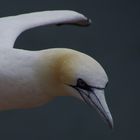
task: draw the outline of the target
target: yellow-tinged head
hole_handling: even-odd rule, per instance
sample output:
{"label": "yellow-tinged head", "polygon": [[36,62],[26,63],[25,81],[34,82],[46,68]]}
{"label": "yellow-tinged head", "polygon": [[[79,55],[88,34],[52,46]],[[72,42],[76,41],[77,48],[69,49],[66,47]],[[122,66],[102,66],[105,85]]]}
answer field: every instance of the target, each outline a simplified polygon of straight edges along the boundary
{"label": "yellow-tinged head", "polygon": [[40,78],[45,89],[47,94],[50,96],[63,96],[70,95],[78,98],[82,100],[91,106],[94,106],[100,114],[105,120],[109,125],[111,127],[113,127],[113,122],[112,117],[105,100],[104,94],[104,90],[108,82],[108,78],[104,70],[98,62],[96,61],[91,57],[87,55],[77,51],[69,49],[50,49],[48,50],[43,52],[41,56],[40,67]]}

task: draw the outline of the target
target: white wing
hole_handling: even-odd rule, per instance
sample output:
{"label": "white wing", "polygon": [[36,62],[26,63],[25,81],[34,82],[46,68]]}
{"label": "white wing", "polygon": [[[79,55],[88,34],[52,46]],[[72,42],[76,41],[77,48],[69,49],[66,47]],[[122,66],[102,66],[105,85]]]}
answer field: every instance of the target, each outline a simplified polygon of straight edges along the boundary
{"label": "white wing", "polygon": [[59,10],[57,11],[49,11],[37,12],[26,14],[1,18],[0,19],[0,49],[11,48],[13,47],[16,39],[22,32],[28,29],[40,26],[46,25],[50,25],[54,24],[58,25],[69,24],[74,24],[82,26],[86,26],[90,24],[90,20],[89,20],[83,15],[74,11],[64,10]]}

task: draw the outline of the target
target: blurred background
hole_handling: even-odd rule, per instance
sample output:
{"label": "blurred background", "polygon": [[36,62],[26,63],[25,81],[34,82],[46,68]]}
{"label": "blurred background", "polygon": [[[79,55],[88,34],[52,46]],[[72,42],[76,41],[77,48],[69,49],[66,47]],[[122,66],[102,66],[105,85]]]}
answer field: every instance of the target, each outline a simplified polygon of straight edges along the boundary
{"label": "blurred background", "polygon": [[15,44],[15,48],[19,48],[31,50],[37,50],[51,48],[70,48],[81,51],[90,55],[96,59],[105,69],[109,78],[109,84],[106,90],[106,98],[114,119],[115,128],[111,131],[104,122],[103,122],[95,110],[91,109],[90,107],[71,97],[61,97],[57,98],[45,106],[34,109],[28,110],[0,111],[0,139],[3,140],[68,140],[126,140],[139,139],[140,137],[140,93],[139,89],[140,87],[140,74],[139,76],[140,68],[140,24],[140,2],[135,0],[82,0],[10,0],[0,0],[0,17],[8,16],[38,11],[49,10],[63,10],[68,9],[80,12],[84,14],[92,20],[92,25],[88,27],[63,26],[59,27],[54,26],[48,27],[41,27],[26,31],[18,38]]}

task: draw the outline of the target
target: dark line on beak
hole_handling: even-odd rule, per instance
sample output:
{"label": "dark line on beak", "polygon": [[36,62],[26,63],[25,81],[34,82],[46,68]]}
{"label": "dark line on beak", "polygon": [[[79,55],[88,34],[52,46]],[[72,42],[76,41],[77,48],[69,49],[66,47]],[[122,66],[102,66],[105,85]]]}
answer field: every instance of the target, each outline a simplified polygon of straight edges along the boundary
{"label": "dark line on beak", "polygon": [[[112,129],[113,127],[109,120],[105,115],[100,109],[92,100],[93,99],[89,98],[91,102],[95,105],[98,110],[104,117],[108,123],[110,128]],[[101,106],[104,112],[106,113],[106,112],[103,107],[99,99],[96,95],[95,93],[91,93],[94,94],[96,98]]]}
{"label": "dark line on beak", "polygon": [[85,92],[81,92],[79,89],[75,89],[78,91],[85,102],[87,104],[91,107],[92,107],[90,103],[88,102],[87,101],[83,95],[83,94],[95,105],[97,109],[104,117],[108,123],[110,128],[112,129],[113,128],[112,125],[109,120],[104,113],[106,113],[106,112],[103,107],[99,99],[93,91],[92,92],[88,92],[89,94],[93,94],[96,98],[101,106],[104,112],[102,112],[100,108],[92,101],[91,97],[85,94],[83,93]]}
{"label": "dark line on beak", "polygon": [[[84,101],[85,103],[89,105],[89,104],[83,95],[81,91],[80,93],[80,90],[78,88],[74,87],[72,87],[76,89]],[[86,96],[87,96],[87,95],[86,94]]]}
{"label": "dark line on beak", "polygon": [[[92,103],[93,104],[94,104],[98,111],[101,113],[108,123],[109,126],[112,130],[113,127],[111,123],[108,118],[107,118],[105,114],[107,113],[103,107],[99,99],[92,89],[92,88],[100,90],[104,90],[105,88],[91,86],[90,85],[91,89],[92,90],[86,90],[88,94],[86,94],[76,86],[72,85],[68,85],[70,86],[77,90],[80,95],[86,104],[87,104],[91,107],[92,107],[91,102],[90,104],[89,99]],[[101,106],[101,107],[103,111],[101,111],[101,110],[92,100],[90,96],[90,94],[93,94],[98,101]],[[85,95],[89,100],[88,100],[83,96]],[[108,85],[106,83],[106,86],[105,87]],[[85,90],[84,88],[83,90]]]}
{"label": "dark line on beak", "polygon": [[92,88],[100,90],[104,90],[106,88],[99,87],[89,86]]}

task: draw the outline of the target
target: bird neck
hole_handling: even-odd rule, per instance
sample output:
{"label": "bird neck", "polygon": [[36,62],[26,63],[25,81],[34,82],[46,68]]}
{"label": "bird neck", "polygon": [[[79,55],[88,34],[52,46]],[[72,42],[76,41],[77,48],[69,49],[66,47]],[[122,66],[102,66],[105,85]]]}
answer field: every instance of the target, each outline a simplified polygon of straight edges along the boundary
{"label": "bird neck", "polygon": [[64,76],[62,72],[63,62],[69,58],[71,54],[72,50],[70,49],[47,49],[49,50],[41,51],[39,60],[37,64],[38,71],[38,75],[40,82],[42,86],[42,90],[43,88],[45,92],[46,90],[47,95],[51,96],[49,97],[61,96],[65,96],[67,95],[65,91],[61,89],[63,89],[64,84],[62,80],[63,76]]}

